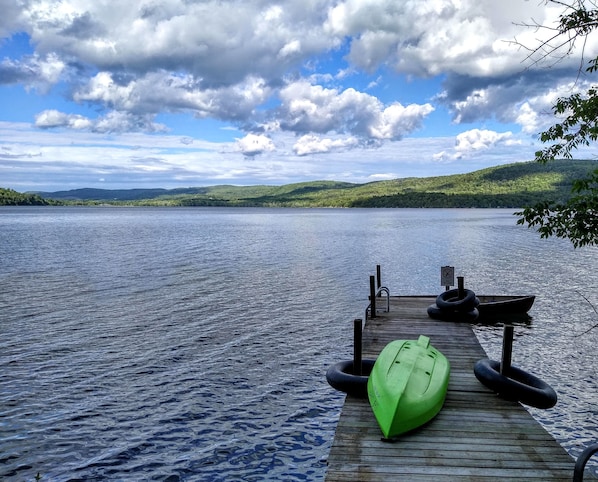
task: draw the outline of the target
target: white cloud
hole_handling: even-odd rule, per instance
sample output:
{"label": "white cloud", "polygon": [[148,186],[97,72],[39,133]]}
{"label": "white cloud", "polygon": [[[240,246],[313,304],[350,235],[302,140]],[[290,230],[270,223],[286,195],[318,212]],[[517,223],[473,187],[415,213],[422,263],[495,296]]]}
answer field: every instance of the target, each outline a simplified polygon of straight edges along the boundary
{"label": "white cloud", "polygon": [[519,124],[524,133],[534,136],[554,123],[555,119],[552,111],[552,107],[560,97],[566,97],[576,92],[584,92],[590,87],[590,83],[582,79],[575,79],[575,70],[571,76],[565,76],[561,78],[548,77],[539,83],[531,77],[527,83],[525,78],[511,79],[503,84],[497,83],[483,88],[471,90],[463,99],[447,100],[454,95],[446,92],[437,97],[438,101],[447,104],[453,114],[455,123],[472,123],[494,118],[503,123]]}
{"label": "white cloud", "polygon": [[93,120],[83,116],[79,115],[63,113],[56,110],[45,110],[35,116],[35,126],[39,128],[47,129],[64,127],[79,130],[88,130],[94,132],[132,132],[136,131],[151,132],[163,132],[167,130],[165,125],[154,123],[151,116],[138,116],[125,112],[112,111],[105,115]]}
{"label": "white cloud", "polygon": [[465,154],[474,151],[488,149],[499,143],[508,143],[512,141],[513,135],[511,132],[498,133],[494,131],[488,130],[472,129],[458,135],[456,139],[455,150]]}
{"label": "white cloud", "polygon": [[[540,113],[537,109],[536,110],[528,100],[520,106],[515,121],[522,126],[522,131],[528,134],[533,135],[537,134],[541,129],[543,122]],[[552,115],[551,120],[552,122]]]}
{"label": "white cloud", "polygon": [[83,116],[63,113],[56,110],[45,110],[35,116],[35,126],[41,128],[69,127],[75,129],[86,129],[92,127],[92,122]]}
{"label": "white cloud", "polygon": [[271,91],[262,79],[250,77],[238,84],[217,89],[204,88],[190,75],[178,75],[162,71],[118,82],[110,72],[100,72],[74,94],[74,99],[78,102],[93,102],[102,104],[108,108],[140,114],[145,113],[157,113],[163,111],[179,112],[188,111],[199,117],[212,117],[228,120],[243,120],[249,117],[255,108],[266,100]]}
{"label": "white cloud", "polygon": [[[518,134],[499,133],[496,124],[520,125],[523,134],[532,135],[553,121],[550,108],[556,98],[588,85],[575,77],[580,59],[579,49],[549,72],[521,62],[529,52],[514,45],[513,39],[533,48],[547,31],[526,29],[516,23],[534,20],[543,25],[553,25],[561,10],[552,2],[504,0],[498,9],[495,0],[437,0],[400,2],[395,0],[291,0],[278,4],[261,0],[209,0],[198,2],[182,0],[102,2],[91,0],[36,1],[7,2],[0,18],[0,33],[8,44],[14,42],[13,56],[0,61],[0,85],[23,85],[32,96],[40,93],[57,94],[35,118],[37,133],[51,145],[50,133],[60,138],[65,129],[78,138],[94,134],[135,135],[139,145],[155,144],[168,128],[156,122],[162,112],[167,120],[195,117],[197,124],[177,128],[175,149],[198,149],[207,143],[211,159],[195,157],[186,160],[149,149],[133,164],[126,155],[122,163],[133,172],[145,161],[153,169],[176,165],[172,175],[183,179],[188,171],[215,178],[239,179],[259,169],[260,180],[279,176],[266,173],[267,167],[296,176],[321,174],[310,162],[321,154],[348,178],[367,179],[372,168],[363,157],[380,162],[375,169],[382,176],[402,170],[397,165],[460,159],[477,162],[499,152],[510,161],[519,147],[518,160],[534,158],[523,151]],[[457,124],[485,123],[490,129],[470,129],[459,136],[455,145],[445,138],[409,139],[422,126],[432,130],[445,113],[439,105],[446,107]],[[214,137],[222,141],[215,146],[193,134],[216,125],[204,119],[222,120],[241,133],[236,141],[220,130]],[[443,79],[426,84],[435,86],[417,99],[418,80],[438,75]],[[598,54],[597,36],[588,37],[586,57]],[[395,85],[404,85],[404,75],[414,80],[402,93]],[[245,161],[257,154],[265,164]],[[103,153],[95,158],[98,164],[105,163]],[[235,158],[224,163],[222,152]],[[40,147],[27,152],[46,152]],[[144,136],[158,131],[161,136]]]}
{"label": "white cloud", "polygon": [[324,30],[330,34],[349,37],[351,41],[350,60],[359,67],[371,71],[383,64],[392,66],[400,72],[425,76],[447,73],[482,77],[511,74],[522,71],[522,62],[528,54],[527,50],[518,48],[514,41],[516,37],[521,44],[531,48],[554,33],[545,29],[524,29],[517,23],[536,21],[541,25],[554,27],[562,10],[562,6],[515,0],[504,0],[498,9],[494,0],[441,0],[414,2],[397,2],[393,0],[345,0],[337,3],[329,9]]}
{"label": "white cloud", "polygon": [[391,180],[396,179],[400,177],[397,173],[379,173],[369,176],[370,181],[376,181]]}
{"label": "white cloud", "polygon": [[7,58],[3,59],[0,63],[0,84],[10,84],[23,83],[28,89],[32,88],[43,94],[47,93],[53,85],[59,81],[66,70],[66,65],[55,53],[51,53],[46,56],[42,57],[37,54],[25,57],[21,60],[15,60]]}
{"label": "white cloud", "polygon": [[161,69],[189,73],[211,86],[236,84],[252,74],[269,78],[278,77],[297,61],[299,53],[303,58],[334,46],[339,40],[321,34],[320,17],[328,4],[326,0],[306,2],[292,1],[285,4],[285,8],[260,1],[248,0],[189,2],[182,0],[168,0],[161,2],[132,1],[105,3],[92,1],[66,2],[56,5],[52,2],[32,3],[26,12],[32,37],[40,50],[60,52],[102,70],[111,71],[125,66],[141,74]]}
{"label": "white cloud", "polygon": [[293,146],[293,150],[297,155],[302,156],[318,153],[328,153],[334,151],[340,151],[348,148],[357,146],[359,143],[358,139],[352,136],[347,138],[338,139],[324,138],[314,135],[303,135]]}
{"label": "white cloud", "polygon": [[262,135],[249,134],[244,137],[237,140],[236,144],[237,150],[247,156],[252,157],[266,152],[275,150],[275,145],[269,137]]}
{"label": "white cloud", "polygon": [[282,105],[279,110],[281,128],[302,133],[346,133],[366,139],[383,140],[396,140],[420,127],[423,120],[434,108],[429,104],[420,105],[414,104],[405,107],[398,103],[385,106],[375,97],[351,88],[341,91],[329,89],[300,80],[289,84],[280,91]]}
{"label": "white cloud", "polygon": [[[135,115],[156,114],[160,112],[190,112],[201,118],[211,117],[253,127],[267,117],[273,123],[271,108],[285,77],[295,77],[301,66],[317,67],[322,54],[330,55],[346,43],[349,65],[336,66],[337,72],[312,72],[311,83],[300,79],[282,87],[279,126],[301,133],[344,132],[373,139],[398,139],[418,128],[433,108],[428,102],[405,107],[397,101],[384,102],[351,88],[328,89],[312,84],[347,81],[346,75],[362,69],[372,72],[382,65],[410,75],[430,76],[445,73],[448,86],[444,98],[457,123],[492,118],[523,122],[526,133],[532,129],[538,112],[531,101],[527,112],[517,112],[530,97],[543,95],[549,82],[522,70],[527,51],[512,43],[515,37],[524,45],[535,46],[548,32],[523,28],[516,23],[535,21],[542,25],[555,25],[561,7],[517,0],[505,0],[497,10],[494,0],[432,0],[424,2],[397,2],[393,0],[288,0],[283,6],[257,0],[188,2],[184,0],[110,2],[106,4],[89,0],[56,2],[39,1],[24,4],[21,9],[7,8],[0,29],[28,32],[37,53],[29,58],[4,60],[0,66],[0,83],[23,82],[42,91],[64,79],[70,84],[73,100]],[[598,40],[590,36],[586,48],[586,56],[596,51]],[[566,60],[569,65],[579,61],[578,51]],[[514,82],[516,75],[525,81]],[[374,87],[379,78],[367,87]]]}
{"label": "white cloud", "polygon": [[553,107],[559,98],[563,97],[567,97],[574,93],[584,93],[590,88],[591,84],[585,80],[581,80],[569,81],[568,79],[564,79],[556,85],[541,92],[536,95],[530,96],[515,109],[513,115],[514,121],[521,125],[523,132],[534,136],[554,124],[555,118],[553,111]]}
{"label": "white cloud", "polygon": [[421,127],[424,118],[431,113],[435,109],[429,104],[419,105],[415,104],[411,104],[405,107],[398,103],[394,103],[382,111],[377,117],[374,123],[370,128],[371,136],[377,139],[390,139],[394,140],[399,139],[404,135],[412,132]]}
{"label": "white cloud", "polygon": [[301,42],[296,39],[285,44],[280,50],[278,56],[279,58],[290,57],[296,54],[300,54],[301,50]]}
{"label": "white cloud", "polygon": [[515,147],[521,145],[521,141],[514,136],[512,132],[505,132],[501,133],[485,129],[473,129],[461,133],[456,136],[455,143],[451,150],[446,149],[436,153],[432,156],[434,160],[442,162],[452,161],[461,159],[470,158],[484,151],[494,150],[498,147]]}
{"label": "white cloud", "polygon": [[[440,175],[466,172],[491,165],[533,159],[534,146],[499,143],[494,148],[471,151],[466,164],[454,162],[447,158],[443,164],[433,158],[434,154],[443,151],[454,154],[455,139],[450,137],[406,138],[400,142],[385,142],[375,150],[361,145],[348,149],[331,150],[324,155],[300,156],[292,152],[281,152],[277,146],[292,146],[297,140],[293,134],[279,131],[270,133],[268,137],[255,135],[232,142],[208,142],[196,136],[192,142],[181,143],[181,135],[152,135],[141,132],[114,133],[108,134],[86,130],[36,130],[28,123],[14,124],[0,121],[0,176],[7,187],[20,190],[55,190],[85,187],[100,187],[98,179],[103,178],[102,187],[108,189],[139,187],[174,187],[197,186],[226,183],[245,185],[268,183],[281,184],[318,179],[326,179],[361,183],[380,178]],[[259,162],[250,158],[259,154]]]}
{"label": "white cloud", "polygon": [[25,28],[26,23],[22,21],[21,15],[22,15],[21,5],[17,2],[5,1],[2,4],[2,15],[0,15],[0,38],[7,38],[15,31]]}
{"label": "white cloud", "polygon": [[153,122],[153,116],[149,115],[137,115],[127,112],[111,111],[106,115],[94,121],[93,126],[93,130],[97,132],[132,132],[136,131],[145,132],[165,132],[168,130],[166,126]]}

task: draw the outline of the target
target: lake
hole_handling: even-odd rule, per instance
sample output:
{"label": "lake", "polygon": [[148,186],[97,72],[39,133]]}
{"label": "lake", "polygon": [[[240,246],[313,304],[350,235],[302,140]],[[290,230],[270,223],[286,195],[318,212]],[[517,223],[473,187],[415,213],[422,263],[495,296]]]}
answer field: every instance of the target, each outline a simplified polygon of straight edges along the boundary
{"label": "lake", "polygon": [[[31,481],[38,472],[44,481],[105,480],[201,481],[324,480],[326,461],[344,398],[325,383],[325,371],[334,362],[351,358],[353,319],[364,317],[370,278],[380,263],[383,283],[393,295],[439,294],[441,265],[451,265],[469,288],[480,294],[536,294],[531,323],[515,328],[513,363],[537,374],[557,390],[560,401],[553,410],[530,410],[574,457],[589,443],[598,442],[598,384],[595,359],[598,325],[598,248],[573,249],[567,240],[541,239],[534,231],[515,224],[516,218],[509,210],[457,209],[334,209],[0,207],[0,480]],[[476,327],[476,334],[491,358],[500,359],[502,327]]]}

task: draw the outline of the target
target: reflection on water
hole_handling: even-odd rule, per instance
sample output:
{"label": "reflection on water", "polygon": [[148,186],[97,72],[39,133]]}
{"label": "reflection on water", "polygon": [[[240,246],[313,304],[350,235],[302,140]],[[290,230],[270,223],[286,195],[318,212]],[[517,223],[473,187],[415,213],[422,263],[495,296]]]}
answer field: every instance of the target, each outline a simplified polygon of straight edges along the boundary
{"label": "reflection on water", "polygon": [[[574,251],[566,241],[539,239],[534,233],[515,225],[512,213],[502,210],[302,210],[234,209],[8,208],[0,210],[0,330],[0,479],[10,481],[32,480],[38,471],[48,480],[322,480],[343,397],[328,386],[323,375],[331,363],[351,357],[352,319],[362,317],[367,302],[368,280],[378,263],[382,265],[383,281],[393,294],[434,294],[439,292],[439,266],[453,265],[474,292],[492,294],[537,294],[531,323],[517,325],[513,363],[532,371],[553,385],[561,397],[555,410],[532,412],[573,455],[597,438],[595,398],[598,388],[592,364],[598,329],[577,337],[598,321],[587,299],[597,307],[596,248]],[[499,357],[502,328],[480,325],[475,331],[491,357]]]}

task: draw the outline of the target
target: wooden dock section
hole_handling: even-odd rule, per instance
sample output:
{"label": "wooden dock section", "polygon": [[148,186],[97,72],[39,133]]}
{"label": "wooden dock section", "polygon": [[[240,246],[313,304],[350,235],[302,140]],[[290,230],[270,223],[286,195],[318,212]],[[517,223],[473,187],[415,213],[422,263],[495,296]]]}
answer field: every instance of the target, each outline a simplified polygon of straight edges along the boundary
{"label": "wooden dock section", "polygon": [[[455,323],[432,320],[427,316],[426,307],[434,302],[434,297],[391,297],[390,313],[378,313],[376,318],[367,321],[363,335],[363,358],[375,358],[385,345],[394,339],[417,339],[420,334],[429,336],[432,344],[448,357],[451,364],[451,376],[445,405],[439,414],[428,424],[410,433],[401,436],[393,443],[382,441],[382,435],[367,400],[347,396],[329,455],[326,482],[407,481],[572,481],[574,460],[519,403],[502,400],[479,382],[473,372],[474,362],[486,356],[469,323]],[[587,471],[583,480],[596,480]],[[386,305],[386,300],[381,299],[379,306]]]}

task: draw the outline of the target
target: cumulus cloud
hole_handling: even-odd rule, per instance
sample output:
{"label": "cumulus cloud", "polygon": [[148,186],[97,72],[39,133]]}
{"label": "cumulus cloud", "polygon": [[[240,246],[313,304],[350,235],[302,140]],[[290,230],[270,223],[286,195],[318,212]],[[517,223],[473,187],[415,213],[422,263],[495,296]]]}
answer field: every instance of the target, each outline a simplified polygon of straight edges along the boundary
{"label": "cumulus cloud", "polygon": [[516,22],[529,22],[532,18],[540,25],[553,27],[563,7],[510,0],[505,0],[497,10],[494,0],[439,0],[431,2],[397,2],[393,0],[345,0],[337,3],[329,9],[324,30],[333,34],[350,38],[350,49],[349,58],[357,67],[372,71],[382,64],[390,66],[401,72],[423,76],[432,76],[441,73],[451,73],[476,77],[494,76],[499,69],[501,75],[522,71],[521,62],[529,54],[526,50],[513,48],[512,42],[517,37],[520,43],[529,47],[552,36],[553,32],[542,29],[522,30]]}
{"label": "cumulus cloud", "polygon": [[329,153],[335,151],[341,151],[359,145],[358,139],[352,136],[351,137],[338,139],[324,138],[314,135],[303,135],[293,146],[293,150],[297,155],[302,156],[318,153]]}
{"label": "cumulus cloud", "polygon": [[514,104],[512,120],[522,126],[522,131],[527,134],[535,135],[554,124],[555,118],[552,112],[552,108],[559,98],[568,96],[574,93],[581,93],[586,91],[592,85],[585,80],[575,79],[569,79],[566,77],[555,83],[552,88],[545,89],[535,94],[525,97],[525,101]]}
{"label": "cumulus cloud", "polygon": [[473,129],[462,133],[457,136],[456,141],[455,150],[464,153],[478,150],[487,149],[499,143],[503,143],[507,144],[514,141],[512,132],[499,133],[494,131],[488,130]]}
{"label": "cumulus cloud", "polygon": [[386,106],[375,97],[351,88],[341,91],[311,84],[303,79],[289,84],[279,91],[282,104],[278,112],[281,128],[300,133],[347,133],[359,137],[380,140],[397,140],[421,126],[423,119],[434,110],[431,104],[402,106],[399,102]]}
{"label": "cumulus cloud", "polygon": [[61,128],[69,128],[77,130],[88,130],[92,132],[99,132],[103,133],[112,132],[129,132],[133,131],[148,132],[163,132],[167,130],[163,124],[154,123],[152,118],[148,116],[136,116],[130,113],[113,111],[106,115],[93,120],[80,115],[64,113],[56,110],[45,110],[35,116],[35,126],[42,129]]}
{"label": "cumulus cloud", "polygon": [[533,18],[541,24],[554,22],[561,10],[518,0],[504,0],[499,10],[493,0],[437,0],[433,2],[397,2],[393,0],[289,0],[282,6],[259,0],[210,0],[199,2],[168,0],[158,2],[132,1],[113,3],[108,7],[100,2],[62,2],[59,7],[48,1],[29,2],[20,12],[13,8],[8,9],[5,29],[15,29],[17,22],[24,25],[40,52],[57,52],[100,70],[113,71],[125,68],[141,74],[161,69],[189,73],[208,85],[235,84],[252,75],[270,80],[279,78],[301,61],[338,47],[348,40],[350,62],[359,69],[374,70],[381,65],[391,66],[399,71],[420,75],[433,75],[446,71],[475,76],[493,75],[498,64],[502,71],[519,71],[525,52],[514,53],[509,43],[517,34],[522,34],[522,43],[542,38],[542,32],[529,32],[527,38],[515,23]]}
{"label": "cumulus cloud", "polygon": [[243,120],[250,116],[255,108],[266,100],[271,91],[261,78],[248,78],[240,84],[216,89],[203,89],[191,75],[178,75],[162,71],[148,74],[141,77],[129,77],[121,78],[109,72],[100,72],[74,94],[74,99],[79,102],[99,103],[110,108],[127,111],[138,114],[157,113],[163,110],[174,112],[188,111],[199,117],[212,117],[228,120]]}
{"label": "cumulus cloud", "polygon": [[25,28],[25,24],[22,20],[21,16],[22,12],[21,7],[18,2],[4,1],[2,4],[2,15],[0,15],[0,38],[7,38],[15,31]]}
{"label": "cumulus cloud", "polygon": [[519,75],[482,82],[463,78],[453,78],[445,84],[446,90],[436,97],[437,101],[446,105],[452,114],[455,123],[472,123],[494,118],[500,122],[520,124],[522,132],[533,135],[553,124],[552,107],[559,97],[568,96],[575,92],[585,92],[590,86],[590,82],[576,77],[576,72],[550,71],[552,72],[526,72]]}
{"label": "cumulus cloud", "polygon": [[[553,35],[564,6],[557,3],[540,3],[506,0],[498,10],[493,0],[440,0],[432,2],[412,2],[345,0],[329,9],[325,26],[328,31],[348,37],[350,48],[348,57],[354,66],[372,72],[382,66],[390,67],[401,73],[420,77],[445,76],[444,92],[434,99],[448,106],[456,123],[469,123],[492,119],[509,123],[522,123],[523,132],[530,133],[545,126],[548,118],[543,110],[550,106],[538,101],[556,85],[567,84],[575,80],[583,50],[587,59],[598,54],[598,32],[589,35],[584,43],[580,42],[553,67],[554,57],[548,57],[537,65],[531,63],[536,57],[526,60],[532,49]],[[533,22],[541,28],[524,28],[521,24]],[[537,100],[524,105],[531,97]],[[549,70],[543,69],[547,64],[554,68]]]}
{"label": "cumulus cloud", "polygon": [[27,56],[20,60],[5,58],[0,63],[0,84],[13,84],[22,83],[28,88],[33,88],[45,94],[50,88],[60,80],[61,76],[66,71],[66,64],[55,54],[51,53],[43,57],[36,55]]}
{"label": "cumulus cloud", "polygon": [[[83,78],[74,81],[73,100],[137,114],[190,110],[197,116],[245,122],[275,94],[284,77],[322,53],[347,45],[349,66],[338,73],[359,69],[374,71],[381,66],[412,75],[429,76],[445,73],[447,80],[446,98],[457,122],[469,122],[487,115],[506,91],[480,84],[480,79],[502,79],[521,74],[526,50],[514,48],[512,41],[517,35],[521,44],[534,45],[548,34],[543,29],[532,33],[515,24],[533,19],[542,25],[553,25],[561,9],[518,0],[506,0],[498,10],[493,0],[437,0],[433,2],[397,2],[393,0],[288,0],[283,7],[259,0],[210,0],[203,2],[168,0],[161,2],[130,1],[111,4],[109,9],[100,2],[62,2],[58,8],[54,3],[42,0],[7,9],[0,26],[11,33],[20,28],[28,32],[38,53],[30,59],[6,60],[0,66],[0,82],[20,82],[28,78],[32,86],[55,84],[68,62],[80,72],[96,72],[86,83]],[[398,139],[424,118],[420,112],[405,122],[406,111],[398,122],[396,106],[375,106],[377,99],[349,89],[336,93],[323,91],[320,95],[333,95],[348,124],[344,131],[380,139]],[[302,132],[311,124],[316,134],[335,122],[322,115],[300,114],[299,99],[282,111],[297,117],[285,119],[284,125]],[[349,105],[366,107],[369,122],[352,114]],[[508,89],[513,96],[519,95],[510,108],[524,100],[525,89]],[[294,87],[286,86],[281,94],[283,101]],[[322,80],[331,73],[317,73],[311,78]],[[469,86],[460,93],[454,86]],[[535,82],[523,82],[529,90]],[[418,108],[430,110],[430,104]]]}
{"label": "cumulus cloud", "polygon": [[475,153],[488,150],[493,149],[499,146],[511,146],[521,144],[521,141],[515,138],[512,132],[505,132],[501,133],[490,130],[474,129],[458,134],[453,149],[449,151],[445,150],[434,154],[433,158],[438,161],[452,161],[470,157]]}
{"label": "cumulus cloud", "polygon": [[376,116],[375,122],[371,125],[370,130],[371,136],[377,139],[389,139],[396,140],[401,138],[405,135],[421,127],[424,118],[435,109],[428,103],[421,105],[415,104],[411,104],[405,107],[399,103],[394,103],[383,110],[380,114]]}
{"label": "cumulus cloud", "polygon": [[35,116],[35,123],[36,127],[47,129],[49,128],[64,127],[69,127],[75,129],[83,129],[90,128],[92,124],[90,120],[80,115],[67,114],[56,110],[45,110]]}
{"label": "cumulus cloud", "polygon": [[[47,131],[57,127],[92,132],[162,132],[167,128],[155,121],[159,113],[186,113],[201,119],[221,120],[248,134],[235,142],[236,151],[250,157],[286,148],[285,156],[348,151],[366,146],[382,147],[403,140],[424,125],[439,103],[447,107],[456,123],[464,124],[488,120],[520,125],[524,133],[532,134],[546,125],[551,104],[577,80],[563,74],[581,59],[577,48],[552,71],[540,71],[536,65],[524,70],[527,50],[517,48],[512,39],[531,47],[546,38],[547,30],[522,29],[517,23],[533,20],[544,26],[553,26],[562,10],[544,2],[504,0],[497,9],[495,0],[443,0],[400,2],[393,0],[289,0],[280,5],[262,0],[208,0],[200,2],[185,0],[134,0],[115,2],[37,0],[7,4],[0,19],[0,35],[25,34],[35,53],[0,60],[0,84],[20,84],[44,93],[54,88],[75,104],[84,104],[99,113],[97,119],[51,109],[38,113],[34,125]],[[462,158],[514,142],[505,134],[471,130],[458,137],[456,145],[437,158]],[[403,100],[409,93],[384,89],[388,72],[418,79],[442,75],[442,92],[417,102]],[[585,46],[587,57],[598,53],[597,36],[590,36]],[[280,132],[297,137],[284,145],[273,141]],[[357,76],[362,83],[347,87]],[[581,80],[574,88],[586,86]]]}
{"label": "cumulus cloud", "polygon": [[249,134],[244,137],[236,140],[236,149],[244,155],[244,156],[251,157],[267,152],[276,150],[273,142],[269,137],[262,135]]}
{"label": "cumulus cloud", "polygon": [[308,6],[303,2],[295,1],[285,4],[285,8],[262,1],[220,1],[190,2],[182,0],[169,0],[161,2],[133,1],[111,3],[109,8],[100,2],[66,3],[57,9],[51,2],[32,3],[27,11],[33,40],[41,50],[62,52],[100,70],[113,71],[124,67],[142,74],[163,68],[192,74],[208,86],[237,84],[250,75],[277,78],[298,60],[298,56],[305,57],[333,47],[339,40],[321,34],[320,19],[329,2],[325,0],[311,0]]}

